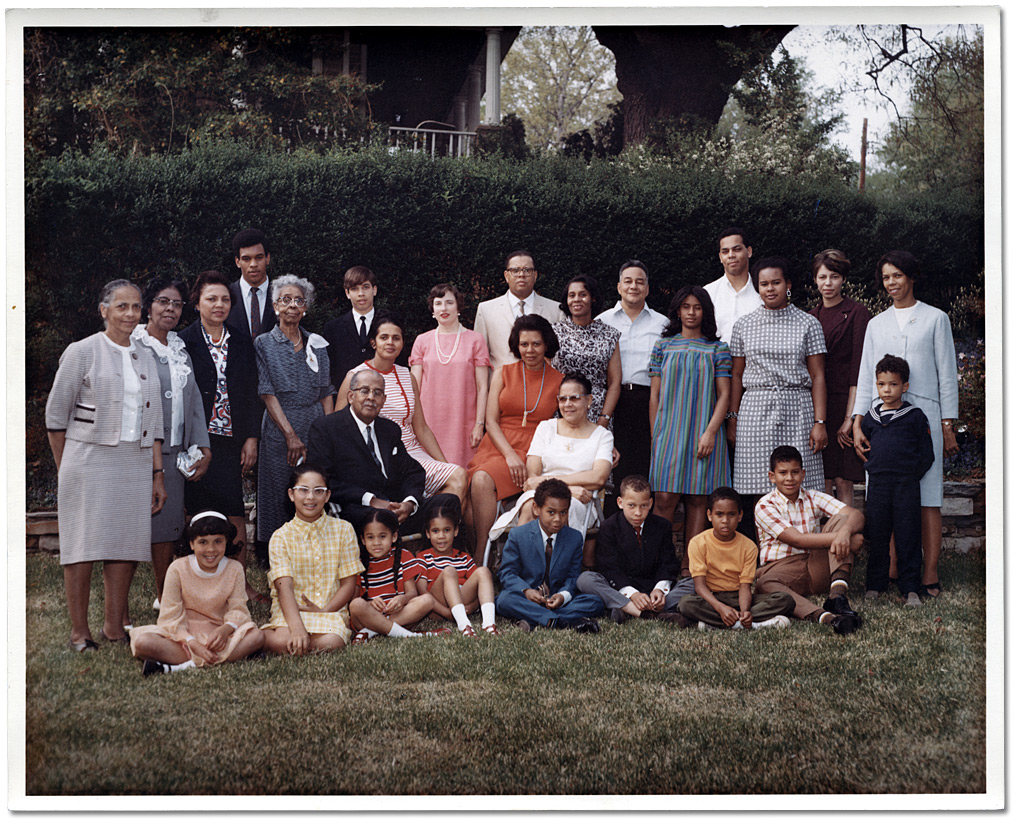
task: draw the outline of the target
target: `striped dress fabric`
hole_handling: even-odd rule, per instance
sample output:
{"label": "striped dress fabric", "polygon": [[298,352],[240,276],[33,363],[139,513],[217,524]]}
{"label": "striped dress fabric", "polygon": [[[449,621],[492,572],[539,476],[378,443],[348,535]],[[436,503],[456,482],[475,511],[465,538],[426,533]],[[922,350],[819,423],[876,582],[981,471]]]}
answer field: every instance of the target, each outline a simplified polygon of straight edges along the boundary
{"label": "striped dress fabric", "polygon": [[732,361],[728,345],[723,341],[711,342],[704,338],[686,339],[679,334],[668,338],[660,338],[653,348],[649,364],[649,376],[660,378],[659,407],[653,427],[650,482],[654,491],[699,495],[706,495],[717,487],[731,484],[731,473],[724,429],[720,428],[711,454],[705,459],[697,459],[697,445],[711,418],[717,401],[715,380],[732,376]]}
{"label": "striped dress fabric", "polygon": [[444,554],[437,553],[432,547],[426,551],[420,552],[417,558],[422,567],[422,576],[428,581],[430,589],[445,568],[452,566],[458,570],[458,584],[462,586],[478,567],[470,555],[452,550]]}
{"label": "striped dress fabric", "polygon": [[415,435],[412,426],[412,420],[415,403],[415,396],[409,369],[397,364],[388,372],[384,373],[371,366],[368,361],[352,369],[351,374],[364,370],[372,370],[383,376],[385,383],[386,402],[378,414],[400,425],[402,443],[410,456],[422,465],[426,473],[425,496],[429,497],[441,490],[451,475],[458,469],[458,465],[435,460],[428,454]]}
{"label": "striped dress fabric", "polygon": [[[389,600],[399,595],[394,583],[393,572],[393,551],[381,559],[371,559],[367,569],[362,579],[362,597],[367,600],[378,598]],[[414,580],[423,574],[423,564],[407,550],[400,550],[401,558],[397,576],[399,592],[403,593],[404,582]],[[367,580],[367,590],[364,588]]]}

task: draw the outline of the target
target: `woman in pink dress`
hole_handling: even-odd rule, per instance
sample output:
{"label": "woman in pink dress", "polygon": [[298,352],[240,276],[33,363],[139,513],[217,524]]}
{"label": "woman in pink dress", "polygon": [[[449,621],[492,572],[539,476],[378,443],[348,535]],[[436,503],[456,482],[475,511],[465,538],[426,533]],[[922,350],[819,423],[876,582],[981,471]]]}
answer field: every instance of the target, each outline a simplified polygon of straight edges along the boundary
{"label": "woman in pink dress", "polygon": [[425,496],[429,497],[437,493],[456,494],[463,502],[467,487],[467,474],[463,467],[448,461],[422,411],[418,383],[407,368],[395,363],[404,345],[403,324],[394,314],[380,311],[376,314],[369,331],[369,342],[375,351],[374,357],[348,372],[337,395],[336,410],[346,407],[351,378],[356,373],[363,370],[372,370],[382,375],[385,383],[386,400],[379,414],[401,426],[402,442],[409,455],[421,464],[426,474]]}
{"label": "woman in pink dress", "polygon": [[468,465],[483,436],[490,363],[487,345],[483,336],[464,327],[458,318],[464,307],[464,296],[455,288],[446,282],[433,287],[429,295],[429,306],[438,324],[436,329],[419,335],[415,340],[409,360],[411,374],[420,385],[422,410],[432,423],[432,429],[447,460],[463,467]]}

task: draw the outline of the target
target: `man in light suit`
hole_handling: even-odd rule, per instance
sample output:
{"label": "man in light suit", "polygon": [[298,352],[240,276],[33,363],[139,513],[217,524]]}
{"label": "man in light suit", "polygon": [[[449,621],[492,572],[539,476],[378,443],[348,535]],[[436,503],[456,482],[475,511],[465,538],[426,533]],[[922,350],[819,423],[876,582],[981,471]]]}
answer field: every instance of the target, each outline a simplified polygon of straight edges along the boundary
{"label": "man in light suit", "polygon": [[378,415],[385,402],[384,378],[374,371],[364,370],[354,374],[348,394],[348,407],[337,412],[319,417],[311,426],[308,439],[307,462],[323,467],[327,471],[332,503],[339,504],[342,517],[357,526],[372,508],[384,508],[395,512],[405,535],[421,531],[426,503],[443,503],[444,497],[459,504],[459,498],[451,494],[438,494],[426,500],[424,496],[425,472],[421,465],[408,454],[402,443],[399,425]]}
{"label": "man in light suit", "polygon": [[560,479],[547,479],[539,485],[529,506],[533,508],[536,517],[532,521],[512,529],[505,547],[499,573],[501,591],[496,600],[497,612],[516,621],[522,631],[530,632],[534,626],[553,628],[572,627],[580,633],[598,633],[600,629],[595,617],[601,616],[605,609],[602,600],[595,596],[578,592],[576,584],[582,568],[583,535],[568,525],[570,490]]}
{"label": "man in light suit", "polygon": [[235,263],[241,273],[242,278],[230,285],[231,308],[226,322],[236,330],[247,332],[253,341],[259,334],[272,331],[277,322],[269,289],[269,280],[266,273],[270,260],[270,253],[263,233],[257,229],[246,229],[236,234],[232,241]]}
{"label": "man in light suit", "polygon": [[498,370],[502,365],[514,360],[508,341],[512,325],[518,317],[528,314],[538,314],[553,323],[563,320],[565,316],[556,301],[538,295],[534,290],[538,274],[533,257],[527,250],[517,250],[508,255],[505,262],[504,277],[510,290],[502,296],[482,302],[478,306],[473,329],[486,339],[493,370]]}

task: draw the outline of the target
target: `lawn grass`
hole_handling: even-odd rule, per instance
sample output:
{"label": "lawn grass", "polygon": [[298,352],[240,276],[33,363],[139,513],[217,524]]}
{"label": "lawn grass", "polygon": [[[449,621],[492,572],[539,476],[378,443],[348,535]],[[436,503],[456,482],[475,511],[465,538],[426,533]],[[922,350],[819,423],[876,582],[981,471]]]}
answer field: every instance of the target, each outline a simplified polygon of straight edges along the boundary
{"label": "lawn grass", "polygon": [[[863,631],[847,639],[803,621],[786,631],[701,633],[652,622],[603,623],[603,634],[588,637],[566,631],[523,634],[501,621],[504,637],[378,640],[338,655],[267,659],[144,679],[126,646],[106,644],[92,657],[67,650],[68,626],[57,558],[35,553],[27,560],[26,791],[29,795],[122,794],[514,794],[984,793],[985,789],[985,594],[983,557],[946,555],[940,569],[945,595],[913,611],[901,607],[892,594],[866,605],[862,598],[863,564],[856,568],[850,597],[866,617]],[[132,615],[138,625],[155,621],[151,569],[142,565],[132,590]],[[100,628],[101,584],[98,568],[93,581],[92,628]],[[265,590],[264,573],[251,566],[248,577]],[[259,605],[254,618],[265,622],[269,609]]]}

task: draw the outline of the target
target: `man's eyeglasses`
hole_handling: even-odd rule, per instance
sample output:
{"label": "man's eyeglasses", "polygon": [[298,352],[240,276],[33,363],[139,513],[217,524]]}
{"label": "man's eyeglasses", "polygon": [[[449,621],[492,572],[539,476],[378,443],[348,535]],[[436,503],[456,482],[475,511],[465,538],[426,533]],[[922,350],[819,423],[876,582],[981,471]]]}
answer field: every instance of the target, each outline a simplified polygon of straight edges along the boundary
{"label": "man's eyeglasses", "polygon": [[530,275],[536,273],[537,271],[534,267],[528,268],[516,267],[518,268],[510,268],[505,271],[509,273],[514,276],[526,275]]}

